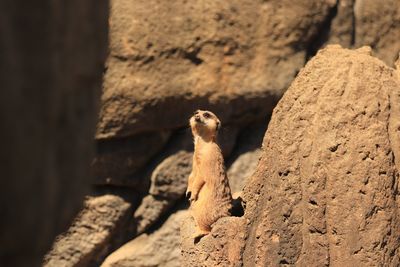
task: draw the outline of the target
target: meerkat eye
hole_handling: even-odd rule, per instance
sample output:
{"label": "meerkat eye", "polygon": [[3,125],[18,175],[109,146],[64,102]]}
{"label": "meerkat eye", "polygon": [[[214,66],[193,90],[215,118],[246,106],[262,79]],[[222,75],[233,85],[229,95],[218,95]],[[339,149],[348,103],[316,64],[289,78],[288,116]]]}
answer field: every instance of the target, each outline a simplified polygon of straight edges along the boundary
{"label": "meerkat eye", "polygon": [[207,112],[206,112],[202,115],[206,118],[211,118],[211,114]]}
{"label": "meerkat eye", "polygon": [[194,115],[197,115],[199,112],[199,110],[196,110],[194,113]]}

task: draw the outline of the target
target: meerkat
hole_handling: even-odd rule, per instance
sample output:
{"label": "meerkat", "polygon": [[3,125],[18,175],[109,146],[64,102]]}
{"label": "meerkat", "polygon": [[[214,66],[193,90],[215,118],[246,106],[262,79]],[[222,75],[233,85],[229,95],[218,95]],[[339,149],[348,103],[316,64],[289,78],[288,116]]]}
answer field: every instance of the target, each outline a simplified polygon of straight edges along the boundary
{"label": "meerkat", "polygon": [[232,206],[232,197],[228,179],[226,174],[222,152],[217,142],[217,133],[221,126],[221,122],[214,113],[207,111],[197,110],[190,119],[190,125],[194,139],[194,150],[192,171],[189,176],[186,196],[190,201],[190,207],[191,213],[197,225],[193,238],[200,238],[210,232],[212,224],[216,222],[219,218],[229,216]]}

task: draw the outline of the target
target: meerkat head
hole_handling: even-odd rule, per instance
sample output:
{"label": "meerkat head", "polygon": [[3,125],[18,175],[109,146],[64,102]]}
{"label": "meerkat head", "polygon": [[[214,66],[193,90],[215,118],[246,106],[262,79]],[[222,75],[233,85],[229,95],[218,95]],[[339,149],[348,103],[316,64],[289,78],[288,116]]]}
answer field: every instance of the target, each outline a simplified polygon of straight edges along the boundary
{"label": "meerkat head", "polygon": [[215,140],[216,137],[219,129],[220,129],[221,125],[221,123],[217,116],[213,113],[209,111],[199,110],[198,109],[190,119],[190,124],[192,131],[192,132],[195,137],[198,136],[202,137],[205,140]]}

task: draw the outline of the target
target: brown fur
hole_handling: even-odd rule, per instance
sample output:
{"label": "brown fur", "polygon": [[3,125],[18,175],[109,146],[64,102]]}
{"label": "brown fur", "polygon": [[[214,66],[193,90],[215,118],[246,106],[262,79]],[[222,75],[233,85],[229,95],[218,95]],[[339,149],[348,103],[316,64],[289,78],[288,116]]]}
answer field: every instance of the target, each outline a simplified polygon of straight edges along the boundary
{"label": "brown fur", "polygon": [[190,195],[191,207],[191,213],[197,224],[197,231],[194,237],[199,237],[208,234],[211,230],[212,224],[222,217],[229,216],[232,205],[232,197],[228,179],[225,171],[224,160],[220,149],[216,141],[218,130],[221,124],[218,118],[212,112],[199,110],[190,118],[190,124],[194,138],[195,149],[193,159],[193,168],[188,181],[187,195]]}

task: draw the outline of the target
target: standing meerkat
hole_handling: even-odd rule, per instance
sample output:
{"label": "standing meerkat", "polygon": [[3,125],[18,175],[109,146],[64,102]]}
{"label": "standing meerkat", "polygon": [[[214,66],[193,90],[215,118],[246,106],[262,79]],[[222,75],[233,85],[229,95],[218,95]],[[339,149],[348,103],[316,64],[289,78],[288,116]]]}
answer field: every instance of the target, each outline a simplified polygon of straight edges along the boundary
{"label": "standing meerkat", "polygon": [[229,216],[232,205],[232,197],[228,179],[225,170],[224,161],[221,150],[216,141],[218,131],[221,126],[220,122],[216,115],[209,111],[197,110],[190,119],[190,124],[194,140],[193,168],[188,180],[188,187],[185,195],[190,199],[191,213],[197,225],[196,233],[193,238],[199,238],[207,234],[211,231],[211,225],[216,222],[219,218]]}

